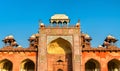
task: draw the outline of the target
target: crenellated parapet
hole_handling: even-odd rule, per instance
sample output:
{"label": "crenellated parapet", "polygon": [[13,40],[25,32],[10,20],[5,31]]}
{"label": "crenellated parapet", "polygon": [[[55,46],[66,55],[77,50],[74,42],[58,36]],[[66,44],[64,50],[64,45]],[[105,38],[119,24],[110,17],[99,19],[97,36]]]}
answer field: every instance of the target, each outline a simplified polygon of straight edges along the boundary
{"label": "crenellated parapet", "polygon": [[82,52],[116,52],[120,51],[120,48],[116,47],[118,46],[109,46],[109,48],[100,47],[94,48],[84,48],[83,47]]}
{"label": "crenellated parapet", "polygon": [[37,52],[37,49],[33,48],[27,48],[19,47],[15,48],[10,46],[6,46],[2,48],[1,47],[0,52]]}

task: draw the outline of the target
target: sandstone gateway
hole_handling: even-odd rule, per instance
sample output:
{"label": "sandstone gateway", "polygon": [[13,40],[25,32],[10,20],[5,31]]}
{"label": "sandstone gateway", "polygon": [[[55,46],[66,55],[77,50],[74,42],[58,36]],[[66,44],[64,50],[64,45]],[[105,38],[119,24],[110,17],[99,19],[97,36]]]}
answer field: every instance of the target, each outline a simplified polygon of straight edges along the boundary
{"label": "sandstone gateway", "polygon": [[92,40],[90,36],[88,34],[82,33],[81,34],[80,21],[76,22],[76,25],[72,26],[69,26],[70,20],[65,14],[54,14],[50,19],[50,26],[45,26],[41,21],[40,24],[39,33],[35,34],[32,35],[29,39],[30,44],[28,48],[24,48],[20,46],[16,43],[16,41],[12,35],[10,35],[6,37],[2,40],[5,44],[5,46],[0,49],[0,71],[120,71],[120,48],[114,45],[117,40],[116,38],[110,35],[107,36],[102,45],[99,46],[95,48],[92,48],[90,42]]}

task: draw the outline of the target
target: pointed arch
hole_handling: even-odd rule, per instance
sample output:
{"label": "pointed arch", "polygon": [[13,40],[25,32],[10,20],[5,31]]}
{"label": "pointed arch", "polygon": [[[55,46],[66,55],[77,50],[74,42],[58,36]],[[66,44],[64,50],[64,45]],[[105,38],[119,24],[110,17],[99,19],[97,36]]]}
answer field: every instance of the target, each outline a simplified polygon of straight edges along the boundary
{"label": "pointed arch", "polygon": [[113,59],[109,61],[107,65],[108,69],[108,71],[120,71],[120,61],[116,59]]}
{"label": "pointed arch", "polygon": [[6,59],[5,59],[1,61],[0,62],[0,71],[12,71],[13,65],[13,64],[10,60]]}
{"label": "pointed arch", "polygon": [[26,59],[22,61],[21,64],[21,71],[34,71],[35,69],[35,65],[33,61],[29,59]]}
{"label": "pointed arch", "polygon": [[58,21],[58,24],[62,24],[62,21]]}
{"label": "pointed arch", "polygon": [[55,24],[58,22],[54,21],[51,23]]}
{"label": "pointed arch", "polygon": [[100,71],[100,64],[97,60],[93,59],[88,60],[85,64],[85,71]]}
{"label": "pointed arch", "polygon": [[[72,63],[72,48],[71,43],[67,40],[61,37],[56,38],[55,36],[55,39],[50,42],[47,46],[48,60],[48,66],[52,66],[53,65],[53,66],[55,69],[55,71],[63,71],[63,70],[68,71],[73,71],[72,66],[73,68]],[[52,64],[50,63],[53,62],[54,64]],[[62,69],[62,70],[59,70],[59,68]],[[61,65],[63,66],[65,67],[61,67]]]}
{"label": "pointed arch", "polygon": [[71,44],[72,45],[73,45],[73,41],[72,36],[49,36],[47,37],[48,41],[47,39],[47,46],[49,44],[53,41],[59,38],[61,38],[65,40]]}
{"label": "pointed arch", "polygon": [[63,24],[67,24],[67,21],[64,21]]}
{"label": "pointed arch", "polygon": [[47,49],[48,54],[67,54],[72,53],[71,45],[68,41],[64,39],[59,37],[59,38],[56,39],[52,41],[48,44]]}

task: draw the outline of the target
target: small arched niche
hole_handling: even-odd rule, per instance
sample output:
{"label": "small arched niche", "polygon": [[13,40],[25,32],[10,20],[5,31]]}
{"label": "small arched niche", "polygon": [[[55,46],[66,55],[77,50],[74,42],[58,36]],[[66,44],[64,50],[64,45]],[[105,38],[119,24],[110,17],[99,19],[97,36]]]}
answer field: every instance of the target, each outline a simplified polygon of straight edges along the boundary
{"label": "small arched niche", "polygon": [[120,61],[116,59],[114,59],[108,62],[108,71],[120,71]]}
{"label": "small arched niche", "polygon": [[12,71],[13,64],[12,63],[12,62],[7,59],[5,59],[1,61],[0,64],[0,71]]}
{"label": "small arched niche", "polygon": [[33,61],[29,59],[25,59],[27,60],[22,61],[21,66],[21,71],[35,71],[35,65]]}
{"label": "small arched niche", "polygon": [[100,71],[100,65],[98,61],[93,59],[88,60],[85,64],[85,71]]}

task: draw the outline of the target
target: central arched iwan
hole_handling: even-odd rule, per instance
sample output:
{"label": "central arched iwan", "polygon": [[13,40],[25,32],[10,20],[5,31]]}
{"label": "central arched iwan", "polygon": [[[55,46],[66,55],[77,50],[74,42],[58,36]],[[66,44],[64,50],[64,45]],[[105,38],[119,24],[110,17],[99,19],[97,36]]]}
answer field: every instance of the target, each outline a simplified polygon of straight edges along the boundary
{"label": "central arched iwan", "polygon": [[62,38],[58,38],[54,40],[49,43],[47,47],[48,62],[48,71],[52,71],[50,70],[55,71],[59,71],[57,70],[62,69],[64,71],[72,71],[72,47],[70,43],[66,40]]}

